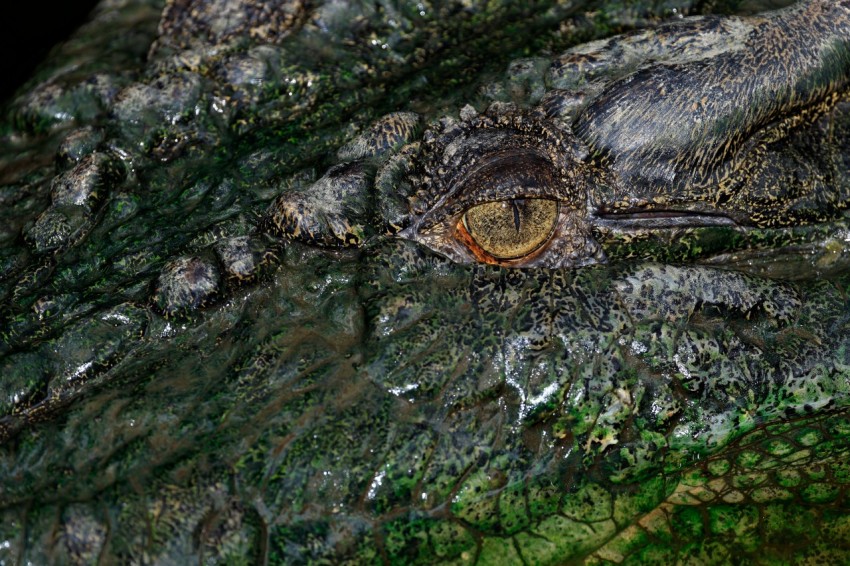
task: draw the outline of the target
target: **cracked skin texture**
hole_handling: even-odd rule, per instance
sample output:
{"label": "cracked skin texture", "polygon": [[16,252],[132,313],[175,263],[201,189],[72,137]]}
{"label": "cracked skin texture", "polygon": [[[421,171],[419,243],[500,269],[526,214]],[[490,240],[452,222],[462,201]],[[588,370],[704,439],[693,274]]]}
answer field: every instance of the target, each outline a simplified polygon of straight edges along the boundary
{"label": "cracked skin texture", "polygon": [[[763,42],[780,28],[840,53],[846,2],[802,2],[789,11],[748,19],[665,20],[655,5],[592,3],[583,10],[548,2],[518,10],[505,4],[366,5],[278,3],[272,20],[254,2],[126,2],[107,2],[9,106],[0,156],[0,435],[0,559],[10,563],[479,563],[832,563],[847,561],[850,429],[847,274],[845,65],[828,65],[789,99],[778,87],[772,100],[697,140],[729,151],[690,157],[682,176],[655,175],[681,163],[647,158],[668,147],[659,141],[623,148],[606,130],[616,97],[659,76],[723,66],[752,52],[779,52],[811,71],[820,51],[789,42]],[[551,240],[523,270],[472,262],[468,245],[452,240],[465,206],[514,197],[556,199],[560,216]],[[796,14],[836,10],[825,27],[801,31]],[[740,70],[738,80],[764,84],[770,58]],[[637,119],[624,127],[643,133],[649,125]],[[646,30],[610,37],[637,24]]]}

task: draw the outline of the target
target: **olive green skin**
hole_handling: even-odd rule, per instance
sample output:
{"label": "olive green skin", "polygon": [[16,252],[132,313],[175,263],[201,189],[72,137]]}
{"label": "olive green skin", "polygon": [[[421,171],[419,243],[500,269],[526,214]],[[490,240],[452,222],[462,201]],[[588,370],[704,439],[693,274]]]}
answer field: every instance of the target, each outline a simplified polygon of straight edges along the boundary
{"label": "olive green skin", "polygon": [[[0,263],[0,436],[0,558],[10,563],[423,563],[726,563],[743,558],[764,562],[846,562],[849,367],[847,221],[834,209],[828,221],[776,226],[601,226],[583,232],[608,261],[585,268],[515,269],[460,263],[435,252],[412,231],[425,215],[439,212],[422,190],[440,184],[435,135],[463,127],[527,128],[535,151],[570,151],[576,160],[591,156],[551,115],[531,116],[549,91],[539,72],[554,59],[537,52],[611,54],[641,33],[569,50],[577,40],[608,36],[653,13],[637,4],[618,12],[596,3],[590,17],[550,3],[523,11],[493,2],[473,12],[453,4],[353,12],[334,5],[277,4],[270,21],[257,3],[181,2],[160,3],[107,4],[75,41],[94,50],[67,49],[11,104],[2,153]],[[844,106],[834,102],[789,129],[782,153],[815,142],[840,154]],[[564,92],[557,105],[573,124],[595,95],[590,89],[569,111]],[[528,33],[499,42],[498,32],[520,18]],[[309,47],[325,66],[298,62]],[[606,64],[601,81],[618,80],[616,66]],[[673,38],[684,20],[657,28]]]}

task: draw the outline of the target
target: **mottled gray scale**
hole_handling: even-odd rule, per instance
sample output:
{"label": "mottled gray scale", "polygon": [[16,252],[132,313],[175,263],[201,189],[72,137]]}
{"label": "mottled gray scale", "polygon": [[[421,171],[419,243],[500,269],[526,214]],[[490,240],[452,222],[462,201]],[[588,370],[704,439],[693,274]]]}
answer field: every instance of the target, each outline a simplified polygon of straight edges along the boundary
{"label": "mottled gray scale", "polygon": [[[276,503],[286,508],[297,506],[302,497],[316,498],[325,502],[321,507],[307,512],[308,517],[313,514],[315,519],[322,518],[324,509],[333,507],[352,512],[369,489],[372,458],[383,460],[396,427],[406,425],[390,422],[388,418],[392,406],[400,401],[365,383],[362,391],[351,390],[347,393],[361,402],[342,410],[330,396],[324,410],[334,418],[318,418],[292,442],[288,443],[277,468],[270,479],[277,489]],[[358,423],[370,422],[371,433],[367,435],[348,436]]]}
{"label": "mottled gray scale", "polygon": [[408,178],[413,168],[413,161],[419,150],[419,143],[415,142],[400,149],[397,154],[390,156],[384,165],[379,168],[376,174],[375,183],[378,211],[387,233],[394,234],[406,227],[410,221],[410,206],[408,200],[412,192],[412,186]]}
{"label": "mottled gray scale", "polygon": [[445,338],[445,328],[461,328],[465,322],[463,318],[459,321],[447,314],[468,312],[469,308],[449,290],[441,290],[439,303],[434,304],[430,294],[407,295],[403,286],[398,294],[382,294],[377,296],[382,306],[378,312],[373,311],[372,301],[367,301],[366,306],[373,338],[376,345],[382,348],[381,356],[370,360],[367,367],[369,376],[399,398],[414,401],[427,401],[444,391],[445,386],[467,367],[470,349]]}
{"label": "mottled gray scale", "polygon": [[[4,414],[0,422],[0,430],[5,438],[11,430],[16,430],[29,418],[34,418],[54,407],[61,406],[78,397],[80,385],[90,381],[97,382],[102,380],[102,374],[121,362],[145,332],[148,322],[147,312],[132,304],[122,304],[101,312],[99,316],[81,320],[76,317],[90,309],[91,305],[67,304],[67,297],[57,297],[54,304],[67,306],[70,323],[66,333],[52,340],[43,341],[45,335],[49,336],[44,327],[38,328],[31,337],[41,339],[15,344],[21,350],[14,354],[3,367],[5,379],[2,385]],[[43,316],[49,320],[49,312]]]}
{"label": "mottled gray scale", "polygon": [[85,225],[86,219],[81,210],[75,214],[69,215],[54,209],[48,209],[40,215],[32,226],[26,233],[26,238],[30,241],[37,252],[42,253],[53,251],[63,247],[73,240],[79,228]]}
{"label": "mottled gray scale", "polygon": [[218,266],[212,260],[199,257],[187,257],[178,259],[167,264],[163,269],[157,281],[152,300],[157,309],[167,317],[184,314],[210,303],[216,299],[220,292],[221,278]]}
{"label": "mottled gray scale", "polygon": [[263,242],[252,236],[238,236],[219,240],[214,246],[216,254],[223,267],[225,275],[229,278],[239,281],[249,281],[256,277],[262,262],[266,260],[265,253],[267,249]]}
{"label": "mottled gray scale", "polygon": [[762,281],[734,272],[715,272],[713,277],[706,279],[706,273],[689,268],[658,265],[644,268],[617,283],[617,288],[623,297],[623,301],[632,316],[639,319],[654,318],[673,320],[691,316],[700,303],[726,305],[745,313],[759,307],[781,321],[789,321],[800,306],[800,300],[793,288],[778,282]]}
{"label": "mottled gray scale", "polygon": [[231,53],[216,61],[214,69],[221,85],[224,97],[228,104],[242,109],[259,102],[267,92],[271,85],[277,84],[281,79],[282,54],[280,48],[269,45],[259,45],[242,52]]}
{"label": "mottled gray scale", "polygon": [[[189,561],[196,553],[196,541],[178,528],[182,517],[189,518],[200,525],[205,517],[215,517],[226,511],[231,496],[224,485],[218,484],[205,489],[201,488],[178,489],[165,487],[159,493],[151,493],[137,500],[125,513],[124,521],[119,522],[116,529],[121,535],[134,543],[132,548],[118,550],[122,559],[128,562],[160,561],[172,556]],[[211,554],[211,558],[222,560],[228,556],[228,546],[239,550],[238,539],[242,539],[243,546],[252,534],[249,526],[241,524],[241,516],[232,524],[233,529],[221,549],[213,547],[204,549]],[[134,533],[128,529],[131,520],[149,516],[150,530]],[[202,547],[212,542],[209,532],[202,529],[196,534]]]}
{"label": "mottled gray scale", "polygon": [[608,312],[615,307],[608,296],[581,296],[566,290],[576,288],[573,281],[570,286],[563,289],[554,301],[552,331],[562,351],[552,353],[570,361],[569,367],[581,367],[593,364],[598,355],[603,355],[618,338],[619,330],[611,328],[611,332],[599,333],[600,328],[610,328],[613,321],[608,319]]}
{"label": "mottled gray scale", "polygon": [[[468,326],[472,309],[464,287],[454,284],[452,278],[437,284],[433,292],[416,291],[416,267],[423,269],[428,268],[427,258],[418,252],[414,255],[400,255],[409,261],[381,267],[377,272],[383,278],[389,277],[387,288],[380,284],[377,289],[365,289],[366,295],[365,305],[371,331],[370,350],[378,349],[370,358],[367,366],[370,379],[376,380],[399,398],[415,400],[431,400],[437,393],[445,395],[447,384],[477,365],[469,356],[477,354],[471,346],[475,338],[474,329]],[[467,335],[460,341],[447,339],[446,330],[451,329]],[[402,273],[393,273],[392,269],[403,269]]]}
{"label": "mottled gray scale", "polygon": [[[711,377],[717,374],[718,365],[725,362],[730,352],[728,341],[728,336],[719,335],[708,328],[688,329],[682,332],[678,332],[675,326],[664,325],[667,332],[675,333],[675,337],[670,340],[670,344],[674,349],[671,356],[667,355],[666,359],[672,359],[673,365],[665,367],[650,362],[650,365],[660,369],[672,371],[680,381],[692,388],[698,388],[704,395],[707,388],[716,389],[715,384],[711,382]],[[746,365],[731,373],[725,380],[734,382],[740,380],[742,370],[746,370]],[[754,349],[755,359],[760,359],[763,353],[758,349]],[[750,380],[741,380],[742,383]]]}
{"label": "mottled gray scale", "polygon": [[[114,103],[118,92],[124,89],[129,83],[129,73],[94,74],[81,82],[67,76],[60,72],[46,81],[21,94],[16,101],[16,117],[34,131],[43,131],[54,126],[72,124],[76,121],[85,123],[101,118]],[[108,9],[104,11],[103,25],[109,18]],[[93,66],[91,61],[84,61],[81,66]]]}
{"label": "mottled gray scale", "polygon": [[[731,46],[726,53],[690,62],[656,65],[639,71],[618,83],[588,106],[575,123],[576,133],[596,150],[608,154],[614,168],[635,195],[638,190],[669,203],[711,183],[718,183],[725,175],[714,172],[719,167],[733,167],[741,161],[736,155],[751,135],[770,121],[819,102],[830,93],[846,88],[850,74],[850,53],[844,39],[850,26],[850,9],[841,3],[811,2],[784,12],[770,20],[754,20],[745,34],[736,30],[736,36],[745,38],[743,44]],[[789,49],[783,58],[772,55],[779,44]],[[682,91],[693,94],[686,98],[680,96]]]}
{"label": "mottled gray scale", "polygon": [[411,112],[396,112],[385,116],[373,123],[369,128],[343,147],[337,152],[337,158],[341,161],[348,161],[365,158],[380,157],[399,149],[405,144],[413,140],[418,130],[419,115]]}
{"label": "mottled gray scale", "polygon": [[434,399],[451,387],[451,383],[462,378],[462,372],[470,368],[468,361],[471,352],[466,349],[460,349],[444,340],[435,340],[430,346],[431,351],[415,360],[417,366],[416,370],[408,375],[401,385],[395,389],[416,387],[408,393],[399,393],[398,397],[423,401],[427,399]]}
{"label": "mottled gray scale", "polygon": [[[846,300],[842,294],[837,293],[830,283],[824,282],[818,285],[820,296],[814,300],[812,308],[804,311],[798,323],[802,328],[815,317],[821,319],[816,331],[794,332],[789,330],[778,341],[778,349],[786,355],[779,358],[777,376],[784,376],[786,385],[792,393],[782,400],[783,404],[790,401],[795,410],[799,413],[805,412],[807,407],[824,407],[846,397],[850,389],[844,380],[850,373],[847,363],[849,353],[843,349],[837,352],[831,350],[829,345],[833,336],[847,333]],[[843,306],[837,311],[846,313],[836,317],[822,314],[829,311],[829,303]],[[812,355],[825,355],[828,351],[832,361],[814,363],[810,362]]]}
{"label": "mottled gray scale", "polygon": [[[616,295],[607,290],[596,288],[596,274],[592,271],[578,272],[570,286],[581,302],[576,310],[582,318],[582,325],[601,331],[613,342],[635,322],[628,313],[624,311]],[[598,345],[603,348],[609,344],[605,342]],[[565,315],[570,316],[565,311]]]}
{"label": "mottled gray scale", "polygon": [[[273,563],[301,563],[320,562],[340,564],[355,564],[359,559],[375,563],[380,557],[373,533],[365,520],[338,516],[334,516],[319,520],[301,523],[297,525],[283,523],[274,526],[269,532],[270,543],[268,551],[269,560]],[[335,544],[341,540],[346,541],[345,545]]]}
{"label": "mottled gray scale", "polygon": [[445,258],[428,253],[418,246],[411,242],[403,240],[389,240],[366,251],[370,260],[366,265],[370,269],[369,280],[375,282],[375,290],[381,290],[388,288],[392,289],[398,285],[414,283],[426,274],[432,274],[435,285],[456,286],[465,280],[465,272],[458,272],[457,266]]}
{"label": "mottled gray scale", "polygon": [[473,279],[470,288],[471,299],[476,310],[484,317],[512,317],[515,310],[522,307],[522,298],[527,295],[527,285],[535,283],[532,277],[518,270],[502,270],[490,267],[475,267],[472,272]]}
{"label": "mottled gray scale", "polygon": [[277,0],[273,2],[234,2],[227,0],[216,0],[209,2],[194,0],[169,0],[164,8],[159,25],[159,36],[151,51],[155,53],[161,50],[181,50],[189,48],[205,48],[210,49],[233,43],[238,43],[248,37],[255,41],[265,43],[278,43],[293,31],[303,20],[306,15],[306,7],[300,0]]}
{"label": "mottled gray scale", "polygon": [[50,183],[50,191],[51,205],[40,215],[26,232],[25,236],[39,253],[51,252],[74,245],[86,235],[95,223],[97,210],[102,202],[119,186],[126,176],[125,166],[110,152],[100,152],[96,151],[81,157],[73,167],[55,176]]}
{"label": "mottled gray scale", "polygon": [[360,245],[366,233],[368,192],[368,176],[366,167],[359,162],[339,165],[330,169],[325,175],[309,187],[295,188],[280,195],[272,204],[269,211],[269,219],[273,230],[280,235],[289,238],[332,247],[347,247]]}
{"label": "mottled gray scale", "polygon": [[91,213],[98,201],[103,199],[107,196],[107,192],[124,179],[125,173],[123,165],[114,157],[107,152],[94,152],[80,158],[78,163],[70,170],[55,177],[51,183],[51,197],[53,205],[57,207],[68,206],[79,206]]}
{"label": "mottled gray scale", "polygon": [[[255,416],[245,421],[245,426],[251,427],[263,420],[262,415],[267,412],[273,415],[265,427],[256,429],[252,434],[256,434],[255,443],[261,449],[243,456],[238,463],[252,481],[272,484],[266,504],[272,512],[278,512],[290,504],[300,504],[306,498],[311,497],[311,493],[305,485],[311,475],[319,473],[309,458],[299,451],[299,446],[289,446],[296,436],[307,433],[299,423],[299,415],[323,415],[327,406],[332,406],[339,391],[330,391],[324,384],[340,369],[336,360],[332,359],[317,368],[300,371],[284,355],[269,370],[259,372],[255,380],[249,381],[252,376],[243,374],[240,399],[244,399],[258,409]],[[281,482],[286,483],[286,488],[274,489]],[[313,345],[305,345],[308,356]],[[274,387],[266,386],[266,380],[272,381]],[[315,351],[314,355],[319,356],[323,352]],[[305,438],[304,443],[314,442]],[[324,422],[316,424],[321,427]]]}
{"label": "mottled gray scale", "polygon": [[423,484],[430,487],[423,498],[426,509],[435,507],[440,502],[446,501],[448,495],[458,488],[458,483],[466,473],[478,469],[492,457],[492,443],[499,425],[499,415],[490,413],[479,414],[473,410],[458,412],[448,417],[441,424],[449,434],[441,434],[437,439],[423,476]]}
{"label": "mottled gray scale", "polygon": [[379,296],[380,300],[376,306],[376,311],[370,314],[373,335],[379,338],[389,338],[395,334],[404,332],[412,326],[418,325],[435,315],[439,315],[441,309],[434,308],[429,302],[426,294],[414,289],[406,293],[407,289],[400,289],[391,296]]}
{"label": "mottled gray scale", "polygon": [[[690,331],[679,336],[677,354],[684,350],[699,350],[702,354],[698,360],[684,358],[681,354],[674,357],[678,375],[685,380],[698,380],[702,385],[702,395],[698,402],[705,403],[719,403],[723,405],[738,400],[749,400],[756,392],[752,388],[768,382],[767,376],[775,370],[771,364],[762,364],[762,353],[758,348],[745,349],[737,336],[712,333],[708,331]],[[758,361],[752,365],[750,356]]]}
{"label": "mottled gray scale", "polygon": [[187,119],[202,95],[203,80],[196,74],[189,72],[163,76],[149,83],[134,83],[121,90],[117,95],[111,110],[115,117],[124,122],[152,127],[160,125],[163,121],[171,123]]}
{"label": "mottled gray scale", "polygon": [[96,560],[102,551],[106,541],[107,527],[105,522],[95,517],[84,507],[68,507],[63,511],[62,527],[58,539],[57,550],[60,556],[64,555],[70,564],[88,564]]}
{"label": "mottled gray scale", "polygon": [[[680,332],[678,325],[665,323],[661,321],[638,319],[628,333],[620,338],[618,342],[622,355],[628,359],[641,360],[649,366],[657,367],[662,364],[667,364],[664,369],[673,370],[676,340]],[[685,351],[685,355],[689,356],[697,352]]]}

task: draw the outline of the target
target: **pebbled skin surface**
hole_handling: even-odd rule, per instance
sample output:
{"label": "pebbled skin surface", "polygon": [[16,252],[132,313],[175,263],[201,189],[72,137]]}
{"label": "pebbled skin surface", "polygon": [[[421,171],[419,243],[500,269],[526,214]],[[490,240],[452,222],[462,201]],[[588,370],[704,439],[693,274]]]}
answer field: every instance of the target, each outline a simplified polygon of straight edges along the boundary
{"label": "pebbled skin surface", "polygon": [[[7,107],[0,156],[0,559],[11,564],[592,563],[839,563],[847,560],[850,371],[847,244],[847,64],[841,57],[807,78],[825,52],[845,54],[847,2],[804,1],[785,11],[745,18],[678,19],[664,2],[539,3],[342,3],[110,0]],[[501,266],[478,263],[452,231],[465,206],[516,196],[558,199],[561,213],[554,239],[527,265]],[[729,93],[706,101],[707,118],[722,122],[725,107],[752,109],[718,130],[683,127],[695,100],[657,99],[659,76],[683,81],[681,95],[718,85]],[[775,98],[755,103],[736,86],[747,80]],[[647,104],[632,89],[650,99],[654,114],[628,113],[629,104]],[[613,136],[612,113],[629,117],[618,129],[634,136]],[[678,3],[695,14],[720,6]],[[801,72],[774,70],[777,59]],[[765,54],[748,66],[738,60]]]}

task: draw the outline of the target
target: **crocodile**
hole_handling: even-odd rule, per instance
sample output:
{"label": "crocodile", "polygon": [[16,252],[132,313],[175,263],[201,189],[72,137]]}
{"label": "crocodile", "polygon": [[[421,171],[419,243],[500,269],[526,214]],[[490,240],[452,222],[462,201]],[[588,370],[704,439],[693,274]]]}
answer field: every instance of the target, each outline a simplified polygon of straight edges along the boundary
{"label": "crocodile", "polygon": [[806,0],[762,14],[745,3],[692,2],[472,2],[370,3],[231,0],[106,0],[8,105],[0,143],[0,558],[3,563],[447,564],[842,563],[850,556],[848,499],[850,436],[848,145],[850,138],[850,1]]}

